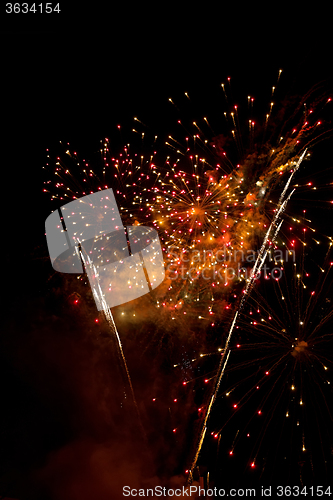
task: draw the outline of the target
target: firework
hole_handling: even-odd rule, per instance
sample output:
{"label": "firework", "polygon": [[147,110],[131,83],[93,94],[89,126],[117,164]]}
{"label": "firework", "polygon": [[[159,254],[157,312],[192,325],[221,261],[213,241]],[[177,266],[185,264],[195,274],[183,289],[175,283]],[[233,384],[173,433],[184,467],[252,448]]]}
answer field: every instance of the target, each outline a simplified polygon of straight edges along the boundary
{"label": "firework", "polygon": [[[330,409],[332,396],[330,376],[332,365],[331,349],[332,335],[332,243],[321,266],[316,266],[307,256],[304,260],[303,249],[299,250],[297,262],[284,263],[284,273],[275,278],[269,274],[253,289],[244,309],[239,315],[236,323],[237,343],[233,345],[232,365],[227,376],[229,387],[221,393],[220,403],[223,407],[231,399],[231,411],[225,410],[223,425],[213,433],[223,438],[232,421],[241,413],[245,424],[238,434],[229,451],[233,458],[242,447],[247,448],[246,442],[249,436],[255,440],[246,461],[242,463],[243,471],[258,466],[274,478],[273,462],[287,460],[292,473],[300,474],[303,481],[302,466],[306,464],[305,470],[309,481],[314,476],[327,480],[330,474],[329,457],[331,453],[333,437],[330,432],[332,417]],[[275,448],[275,456],[268,462],[271,447]],[[214,418],[214,424],[219,425]]]}
{"label": "firework", "polygon": [[[308,108],[304,108],[305,100],[301,101],[288,119],[292,127],[289,131],[285,122],[279,128],[275,121],[273,104],[261,127],[251,119],[251,126],[248,135],[248,147],[244,146],[244,141],[239,124],[241,112],[240,106],[235,105],[232,111],[226,113],[227,124],[232,127],[230,133],[236,145],[243,144],[235,150],[243,155],[237,164],[225,151],[226,138],[222,133],[215,134],[206,117],[191,124],[193,131],[188,130],[188,124],[177,119],[179,128],[186,133],[185,137],[174,134],[159,142],[157,137],[149,138],[146,132],[139,133],[136,129],[145,125],[136,117],[133,133],[147,139],[147,147],[138,146],[139,152],[132,153],[133,148],[129,143],[114,155],[111,139],[102,140],[100,150],[101,162],[93,167],[75,152],[65,149],[70,164],[58,156],[55,163],[54,181],[48,181],[45,190],[52,193],[52,198],[63,200],[76,198],[99,189],[114,188],[125,224],[149,224],[156,228],[164,245],[167,278],[154,295],[154,303],[164,324],[173,321],[182,323],[186,314],[186,322],[200,320],[206,329],[214,314],[219,320],[219,313],[229,298],[233,285],[244,280],[244,265],[251,266],[246,253],[259,248],[280,203],[269,199],[271,193],[284,176],[295,171],[298,160],[306,147],[325,136],[326,130],[322,122],[316,118],[317,111],[329,103],[331,99],[308,94]],[[253,98],[249,98],[249,116],[253,113]],[[227,89],[222,85],[223,93],[227,96]]]}
{"label": "firework", "polygon": [[[114,190],[124,225],[148,225],[157,229],[163,246],[166,275],[164,282],[151,293],[128,304],[121,309],[122,320],[135,317],[134,327],[146,323],[154,325],[154,335],[145,338],[146,345],[159,346],[164,334],[169,333],[169,339],[179,336],[179,345],[185,346],[177,356],[184,357],[184,351],[214,351],[217,344],[222,352],[216,373],[206,379],[216,381],[206,404],[200,406],[203,421],[191,471],[197,462],[208,426],[208,420],[218,397],[223,375],[229,372],[227,364],[234,334],[244,313],[246,303],[257,289],[258,277],[272,253],[282,246],[285,254],[293,251],[295,243],[283,222],[294,216],[289,211],[291,195],[297,199],[297,192],[302,192],[302,183],[294,184],[296,175],[310,155],[309,149],[317,142],[325,138],[328,132],[319,114],[324,112],[331,99],[314,89],[300,100],[295,108],[286,110],[277,103],[270,103],[268,112],[261,124],[254,118],[254,97],[248,97],[246,113],[240,105],[234,105],[230,112],[229,79],[228,84],[220,86],[228,109],[224,115],[225,123],[204,117],[200,120],[177,119],[177,132],[162,139],[151,135],[144,124],[136,117],[132,141],[119,149],[119,139],[107,139],[101,141],[99,154],[93,163],[84,159],[67,144],[57,156],[48,155],[47,173],[54,164],[53,174],[45,183],[44,191],[51,194],[53,200],[67,201],[110,187]],[[296,344],[293,359],[308,349],[305,344]],[[202,335],[212,330],[212,348]],[[297,220],[309,229],[309,222],[304,214]],[[170,98],[170,103],[178,112],[180,107]],[[305,189],[314,189],[313,185],[304,182]],[[186,378],[184,384],[190,384],[190,378]],[[189,95],[185,93],[186,100],[190,101]],[[275,272],[282,267],[279,263]]]}
{"label": "firework", "polygon": [[140,424],[143,430],[138,407],[135,396],[131,378],[123,350],[122,345],[112,313],[111,309],[108,305],[106,301],[99,282],[99,274],[95,266],[87,253],[84,251],[79,241],[78,244],[75,248],[80,258],[83,263],[89,277],[90,283],[93,283],[93,294],[96,300],[104,314],[110,329],[116,338],[122,364],[124,367],[133,402],[135,406]]}
{"label": "firework", "polygon": [[292,192],[285,198],[289,185],[294,174],[298,169],[306,153],[305,150],[292,172],[286,183],[279,199],[279,207],[267,231],[262,245],[260,249],[249,279],[248,280],[239,304],[232,321],[224,347],[216,378],[216,383],[206,413],[202,430],[200,435],[200,439],[190,471],[189,476],[189,482],[192,477],[192,472],[196,466],[205,435],[207,421],[218,393],[223,375],[229,358],[230,351],[229,346],[236,323],[238,317],[243,307],[245,302],[250,294],[256,280],[257,280],[267,256],[267,245],[270,236],[273,243],[274,243],[279,232],[282,222],[280,219],[287,203],[292,194]]}

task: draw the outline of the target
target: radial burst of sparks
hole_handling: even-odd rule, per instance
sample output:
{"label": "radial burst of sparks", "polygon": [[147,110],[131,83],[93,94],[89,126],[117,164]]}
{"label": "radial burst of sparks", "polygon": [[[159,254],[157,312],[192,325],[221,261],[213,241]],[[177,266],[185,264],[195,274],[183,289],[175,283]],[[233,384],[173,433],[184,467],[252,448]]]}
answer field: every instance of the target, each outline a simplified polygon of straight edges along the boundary
{"label": "radial burst of sparks", "polygon": [[[222,379],[234,367],[233,342],[245,320],[249,305],[258,291],[258,278],[267,261],[282,247],[285,254],[292,254],[303,237],[292,235],[288,227],[291,221],[304,225],[304,231],[315,231],[305,212],[297,218],[290,209],[290,200],[316,187],[310,182],[299,181],[300,171],[311,154],[310,148],[330,133],[324,119],[318,119],[332,100],[315,87],[291,109],[285,108],[277,102],[271,102],[264,120],[260,124],[254,114],[254,97],[248,96],[247,111],[237,104],[230,109],[230,83],[220,86],[226,103],[225,123],[206,118],[194,121],[177,117],[175,133],[164,138],[151,135],[148,127],[138,118],[134,118],[133,141],[119,148],[119,139],[112,138],[101,141],[97,159],[89,162],[67,145],[61,145],[62,152],[55,156],[48,152],[47,173],[53,168],[53,174],[45,183],[44,190],[55,202],[66,202],[103,189],[113,188],[124,225],[145,225],[154,227],[158,232],[162,243],[166,273],[165,281],[151,293],[127,304],[118,313],[123,319],[135,316],[136,324],[147,322],[154,325],[155,333],[146,343],[160,346],[165,333],[178,338],[183,350],[178,354],[185,359],[188,347],[201,352],[197,345],[204,345],[206,352],[200,357],[215,356],[217,344],[220,357],[217,366],[203,383],[214,382],[207,403],[200,406],[201,424],[189,474],[189,482],[205,443],[210,420],[214,420],[214,410],[222,385]],[[307,356],[312,344],[308,339],[298,336],[288,354],[295,363]],[[184,361],[174,364],[188,374],[190,362]],[[170,103],[178,115],[180,107],[170,98]],[[259,455],[254,453],[250,467],[254,468]],[[239,431],[232,446],[232,454],[241,435]],[[194,381],[186,375],[183,379],[184,386]],[[266,318],[259,325],[271,325]],[[211,347],[205,335],[212,335]],[[189,94],[185,93],[186,103],[191,101]],[[266,370],[270,374],[275,365]],[[214,433],[221,437],[221,429]],[[232,368],[227,365],[230,356]],[[240,401],[233,403],[237,409]],[[272,95],[278,93],[275,86]],[[279,269],[284,269],[280,260]],[[232,387],[229,392],[237,393]]]}
{"label": "radial burst of sparks", "polygon": [[[295,257],[282,264],[283,273],[279,273],[276,277],[266,269],[265,274],[253,288],[244,306],[235,317],[234,329],[237,340],[230,344],[231,361],[228,368],[224,365],[217,375],[220,390],[220,378],[223,373],[228,377],[222,391],[214,393],[217,407],[224,408],[224,414],[213,412],[210,420],[211,434],[225,439],[233,422],[241,416],[244,424],[231,446],[233,458],[243,448],[247,448],[246,442],[251,435],[254,441],[246,461],[242,463],[242,473],[253,463],[267,469],[267,473],[274,477],[274,469],[268,466],[268,458],[274,463],[271,451],[273,446],[277,459],[288,460],[289,467],[297,468],[302,481],[307,479],[302,474],[313,475],[327,480],[331,473],[329,461],[333,444],[333,435],[331,431],[333,420],[331,409],[333,397],[330,376],[332,368],[333,306],[332,274],[333,270],[332,253],[332,239],[329,237],[329,245],[322,264],[310,259],[311,251],[299,246]],[[192,467],[195,467],[203,443],[200,441]],[[205,434],[207,435],[207,415],[213,409],[208,405],[205,421]],[[307,472],[301,473],[304,464],[311,468]],[[226,459],[220,456],[218,460],[225,463]],[[276,266],[282,262],[273,262]],[[316,252],[313,258],[318,259]]]}

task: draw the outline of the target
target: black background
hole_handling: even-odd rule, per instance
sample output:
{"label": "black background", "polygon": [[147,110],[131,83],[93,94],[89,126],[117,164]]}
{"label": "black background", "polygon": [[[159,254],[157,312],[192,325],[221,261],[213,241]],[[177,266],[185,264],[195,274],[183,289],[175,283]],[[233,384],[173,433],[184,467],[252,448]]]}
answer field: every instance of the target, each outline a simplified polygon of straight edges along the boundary
{"label": "black background", "polygon": [[[186,91],[202,95],[202,104],[227,76],[231,76],[236,89],[263,99],[268,102],[271,86],[275,84],[278,70],[283,67],[286,90],[296,88],[300,95],[318,81],[324,80],[329,87],[332,81],[332,45],[327,7],[299,5],[292,12],[289,5],[275,4],[271,10],[238,4],[233,7],[223,2],[182,6],[137,4],[134,9],[130,4],[107,9],[103,4],[78,5],[69,12],[60,2],[61,14],[48,18],[39,14],[16,18],[14,14],[3,16],[1,37],[2,101],[2,228],[4,253],[2,272],[5,335],[11,330],[13,317],[21,314],[23,310],[36,308],[36,316],[41,314],[38,300],[45,278],[34,258],[35,248],[44,245],[44,222],[51,207],[42,192],[43,182],[42,168],[45,163],[45,149],[62,139],[88,155],[98,149],[100,140],[114,133],[118,123],[126,126],[136,116],[167,133],[170,118],[168,98],[179,95]],[[53,414],[45,417],[45,410],[24,385],[24,378],[14,365],[11,346],[7,353],[5,341],[2,353],[2,417],[4,424],[3,455],[10,455],[11,471],[27,471],[26,463],[42,460],[47,450],[69,439],[66,423],[62,425]],[[22,472],[15,472],[12,492],[21,498],[30,497]],[[321,160],[331,164],[330,141],[318,153]],[[10,427],[22,429],[24,445],[16,444]],[[8,485],[7,470],[4,466],[4,483]],[[17,491],[17,483],[22,480],[23,485]],[[25,316],[29,322],[34,313]],[[5,486],[10,493],[12,486]],[[53,429],[50,437],[49,426]]]}

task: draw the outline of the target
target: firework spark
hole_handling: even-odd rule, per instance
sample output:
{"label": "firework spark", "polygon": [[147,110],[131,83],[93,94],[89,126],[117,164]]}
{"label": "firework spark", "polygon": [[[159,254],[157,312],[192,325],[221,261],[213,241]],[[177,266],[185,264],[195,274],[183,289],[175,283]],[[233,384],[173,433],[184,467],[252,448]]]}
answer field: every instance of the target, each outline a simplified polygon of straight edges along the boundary
{"label": "firework spark", "polygon": [[238,307],[233,318],[224,347],[223,352],[217,372],[215,386],[207,410],[204,421],[203,428],[201,432],[199,442],[192,465],[189,472],[188,480],[191,481],[193,477],[192,473],[196,465],[203,443],[206,430],[206,424],[219,390],[221,382],[230,354],[229,346],[236,323],[238,317],[243,307],[245,302],[250,294],[268,254],[267,249],[267,243],[271,233],[275,230],[271,241],[274,242],[277,236],[282,223],[280,220],[281,214],[284,210],[286,205],[292,194],[292,192],[284,199],[292,178],[294,174],[298,169],[306,153],[305,149],[297,163],[294,170],[288,179],[279,199],[279,207],[275,214],[271,224],[268,229],[261,247],[257,258],[245,288]]}
{"label": "firework spark", "polygon": [[[282,438],[286,433],[294,443],[295,450],[290,454],[298,456],[298,449],[303,453],[303,460],[310,461],[312,470],[318,474],[320,469],[323,475],[329,476],[329,466],[327,461],[332,443],[328,422],[332,422],[330,407],[331,395],[329,373],[332,364],[331,351],[332,334],[331,329],[333,314],[332,308],[331,253],[331,241],[324,262],[316,269],[309,259],[304,260],[303,249],[299,251],[299,262],[285,263],[285,271],[281,278],[274,278],[266,282],[266,296],[262,295],[262,286],[255,287],[247,302],[247,306],[239,316],[236,325],[240,349],[235,349],[235,358],[239,357],[236,352],[241,351],[242,361],[236,361],[230,372],[237,370],[242,371],[242,379],[238,376],[234,386],[225,391],[224,396],[233,392],[235,411],[247,413],[247,429],[254,426],[253,415],[263,418],[263,424],[259,432],[255,447],[249,459],[249,463],[262,461],[268,452],[265,434],[272,440],[272,427]],[[231,415],[215,433],[220,435],[233,418]],[[244,429],[239,437],[240,444],[248,431]],[[308,269],[313,267],[313,273]],[[249,404],[253,399],[254,405]]]}
{"label": "firework spark", "polygon": [[[155,332],[146,344],[156,345],[166,332],[181,339],[181,344],[204,345],[204,333],[212,329],[213,345],[218,343],[221,349],[217,372],[206,380],[215,380],[214,388],[210,393],[206,413],[201,411],[203,422],[191,469],[191,476],[204,442],[209,417],[215,404],[230,354],[232,339],[248,300],[257,287],[258,277],[272,251],[278,249],[278,240],[291,253],[296,243],[291,237],[284,222],[293,217],[287,209],[294,194],[315,188],[309,183],[292,184],[302,164],[310,155],[309,148],[327,136],[324,120],[319,119],[318,115],[332,100],[314,90],[301,99],[294,109],[285,109],[272,101],[262,125],[254,116],[254,98],[249,95],[247,112],[237,103],[230,112],[229,80],[227,85],[221,85],[227,108],[225,114],[227,131],[220,121],[204,117],[200,120],[177,119],[178,130],[164,138],[149,135],[143,122],[135,117],[134,140],[119,149],[119,140],[107,139],[101,141],[99,159],[92,164],[66,145],[63,152],[55,157],[53,175],[45,184],[44,191],[51,194],[53,200],[69,200],[110,187],[114,190],[121,212],[124,225],[149,225],[157,229],[163,246],[166,275],[164,282],[147,296],[127,304],[126,310],[140,322],[148,321],[154,325]],[[305,341],[294,345],[292,357],[297,359],[309,351]],[[170,103],[179,115],[181,106],[170,98]],[[52,155],[48,156],[47,172],[51,170]],[[304,214],[297,222],[307,224],[307,218]],[[228,328],[221,333],[221,325],[228,323]],[[114,321],[111,315],[110,326],[113,330]],[[191,101],[189,94],[185,93],[186,101]],[[207,345],[207,353],[215,350]],[[273,87],[272,95],[276,96],[277,90]]]}
{"label": "firework spark", "polygon": [[92,292],[96,301],[99,306],[99,310],[102,310],[110,330],[115,337],[117,341],[120,362],[123,367],[125,372],[133,403],[135,407],[140,427],[145,440],[146,438],[146,434],[142,423],[138,405],[136,400],[133,386],[125,355],[123,349],[121,341],[113,316],[112,312],[105,299],[99,280],[99,274],[95,266],[87,253],[85,253],[79,240],[77,239],[75,248],[78,255],[82,262],[90,281],[93,287]]}

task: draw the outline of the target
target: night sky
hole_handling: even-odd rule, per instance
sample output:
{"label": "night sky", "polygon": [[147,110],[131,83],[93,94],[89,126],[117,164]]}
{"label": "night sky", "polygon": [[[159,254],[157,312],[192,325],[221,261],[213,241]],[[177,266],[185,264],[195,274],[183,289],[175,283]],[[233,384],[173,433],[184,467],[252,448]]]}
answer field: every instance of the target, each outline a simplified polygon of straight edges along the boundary
{"label": "night sky", "polygon": [[[217,8],[193,5],[183,11],[167,8],[150,12],[147,7],[137,6],[134,11],[118,8],[112,13],[92,5],[93,12],[62,13],[60,21],[9,21],[2,29],[2,192],[3,255],[2,259],[3,317],[0,340],[0,391],[1,397],[0,430],[0,494],[4,498],[44,500],[121,499],[123,485],[140,488],[158,485],[183,486],[192,457],[200,425],[195,409],[205,397],[198,384],[192,394],[182,392],[180,377],[199,376],[216,368],[209,361],[202,364],[199,373],[192,366],[192,354],[200,352],[200,341],[205,347],[218,345],[211,331],[175,332],[167,325],[164,336],[158,341],[160,328],[149,315],[139,323],[117,321],[146,435],[141,432],[119,362],[116,345],[101,314],[97,312],[89,287],[72,276],[54,273],[50,264],[44,232],[44,221],[55,205],[43,191],[47,148],[56,155],[61,140],[83,157],[94,158],[104,137],[115,137],[114,144],[120,148],[130,135],[134,116],[148,124],[152,132],[165,137],[173,130],[177,114],[167,99],[180,103],[186,91],[195,97],[193,106],[187,113],[188,119],[217,114],[219,85],[231,76],[233,100],[253,94],[258,100],[257,114],[264,115],[280,68],[282,93],[300,97],[319,81],[332,94],[332,43],[326,14],[318,9],[292,13],[282,6],[272,16],[249,7],[247,12],[221,5]],[[308,473],[313,485],[327,484],[332,468],[332,455],[328,467],[328,476],[311,468],[311,460],[305,460],[303,479],[300,475],[303,460],[294,456],[286,442],[282,447],[291,459],[286,461],[269,449],[274,437],[268,430],[259,472],[246,468],[246,461],[251,452],[245,447],[233,464],[218,457],[217,444],[205,445],[199,464],[202,477],[209,471],[214,485],[300,484]],[[314,148],[312,163],[305,167],[304,180],[320,169],[320,184],[332,182],[332,136]],[[331,235],[332,213],[316,201],[309,208],[317,229]],[[241,415],[218,446],[230,449],[236,432],[244,423]],[[220,402],[211,422],[212,428],[230,411]],[[236,368],[227,383],[233,384],[239,374]],[[300,199],[296,199],[291,208],[300,211]],[[323,452],[313,444],[313,454],[322,456]],[[332,366],[332,350],[327,346],[327,357]],[[172,368],[174,363],[182,364],[181,373]],[[325,416],[322,422],[332,428],[332,421]],[[123,137],[117,135],[117,124],[123,127]]]}

